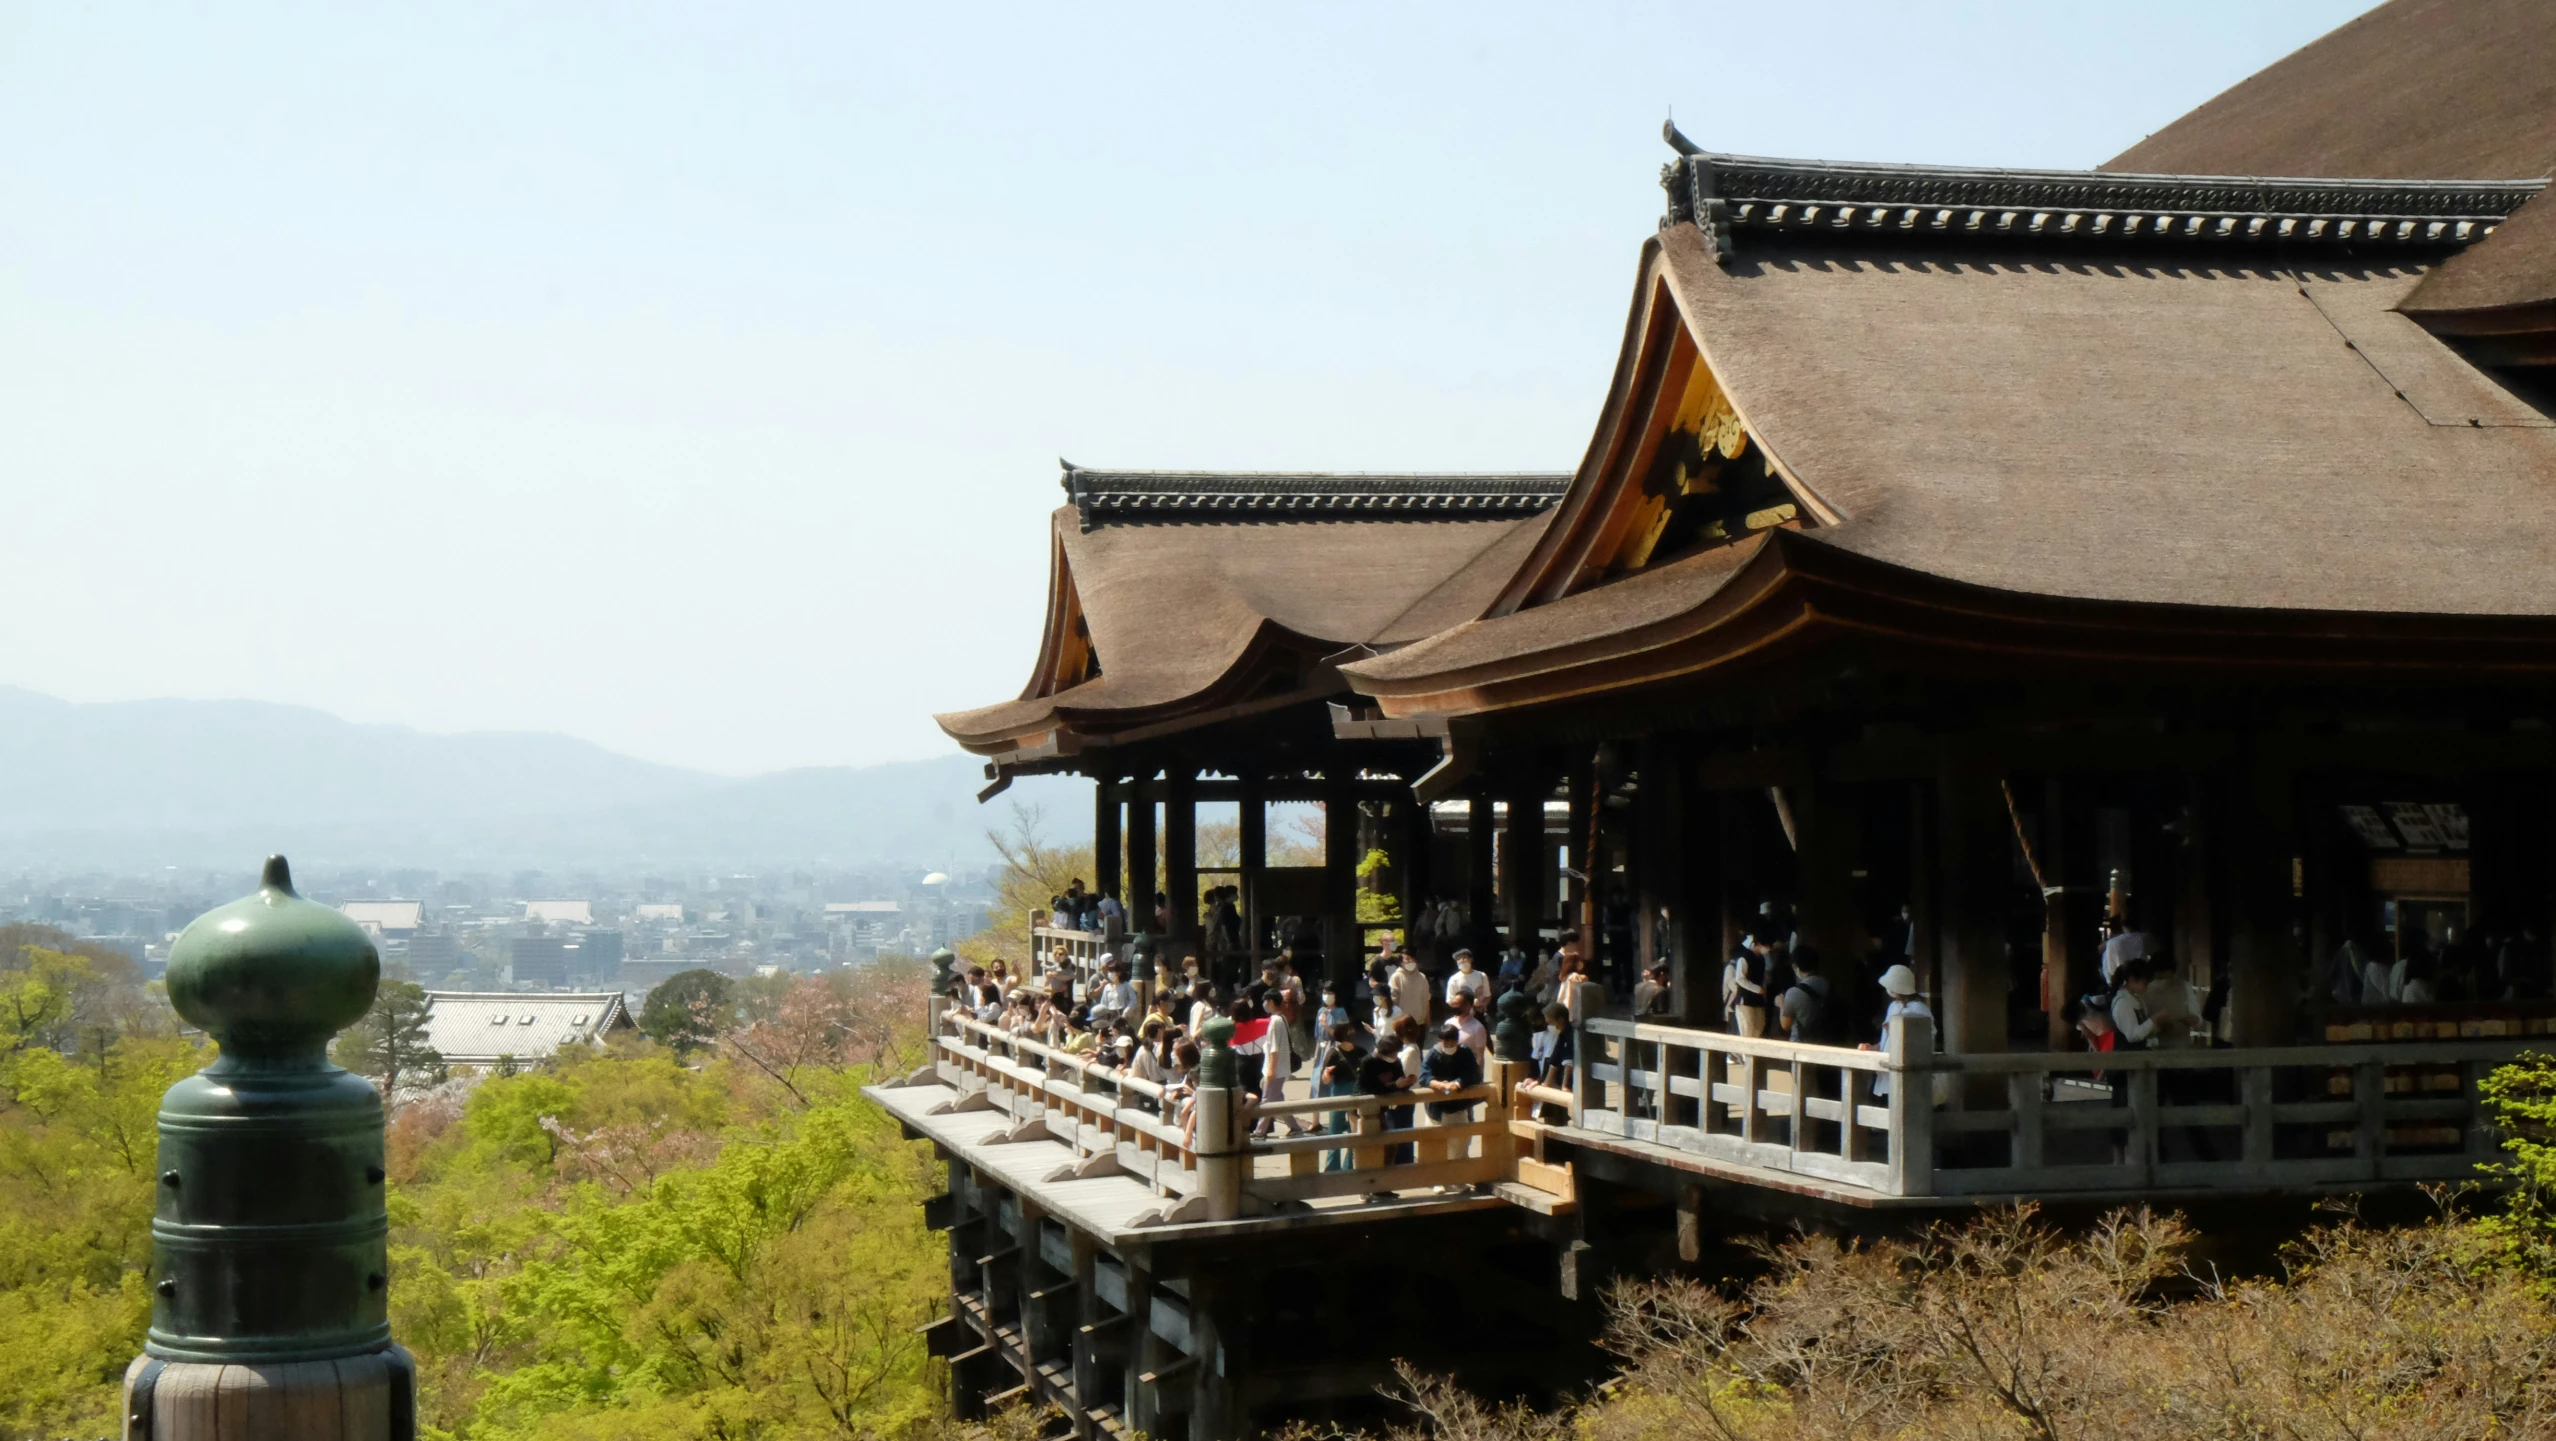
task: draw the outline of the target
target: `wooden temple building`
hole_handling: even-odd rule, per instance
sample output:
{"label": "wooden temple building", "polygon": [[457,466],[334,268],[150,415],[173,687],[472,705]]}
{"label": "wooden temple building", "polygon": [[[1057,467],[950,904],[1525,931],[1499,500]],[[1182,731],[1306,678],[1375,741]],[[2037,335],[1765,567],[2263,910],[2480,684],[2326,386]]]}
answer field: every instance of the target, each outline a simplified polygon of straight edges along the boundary
{"label": "wooden temple building", "polygon": [[[1575,927],[1596,955],[1566,1091],[1529,1084],[1507,1027],[1479,1111],[1401,1160],[1374,1139],[1372,1106],[1339,1138],[1251,1140],[1252,1103],[1207,1079],[1194,1128],[1171,1125],[1137,1084],[948,1012],[932,1067],[871,1093],[949,1159],[954,1310],[933,1335],[963,1404],[1018,1397],[1062,1406],[1079,1431],[1238,1436],[1287,1418],[1355,1412],[1395,1356],[1530,1397],[1583,1380],[1599,1278],[1694,1263],[1740,1221],[1882,1226],[2008,1200],[2255,1210],[2471,1176],[2496,1148],[2477,1079],[2556,1023],[2556,208],[2556,8],[2524,0],[2395,0],[2256,75],[2094,171],[2047,172],[1776,160],[1713,154],[1671,131],[1664,220],[1641,246],[1623,343],[1578,470],[1554,477],[1117,474],[1067,467],[1040,658],[1021,699],[941,719],[990,772],[1091,775],[1101,886],[1172,899],[1165,955],[1196,935],[1195,802],[1240,800],[1251,947],[1288,943],[1345,981],[1371,948],[1355,907],[1360,852],[1387,850],[1405,901],[1460,900],[1459,943],[1534,951]],[[1731,1034],[1719,979],[1733,946],[1785,916],[1850,1014],[1838,1045]],[[2106,927],[2138,931],[2199,1003],[2187,1045],[2089,1055],[2061,1016],[2094,991]],[[1310,876],[1268,869],[1253,816],[1278,799],[1324,801],[1330,853]],[[1882,1022],[1878,974],[1909,965],[1933,1016]],[[1664,1008],[1631,1016],[1629,983],[1653,962],[1672,971]],[[2402,959],[2425,988],[2374,996],[2361,976]],[[1461,1347],[1426,1320],[1464,1313]]]}

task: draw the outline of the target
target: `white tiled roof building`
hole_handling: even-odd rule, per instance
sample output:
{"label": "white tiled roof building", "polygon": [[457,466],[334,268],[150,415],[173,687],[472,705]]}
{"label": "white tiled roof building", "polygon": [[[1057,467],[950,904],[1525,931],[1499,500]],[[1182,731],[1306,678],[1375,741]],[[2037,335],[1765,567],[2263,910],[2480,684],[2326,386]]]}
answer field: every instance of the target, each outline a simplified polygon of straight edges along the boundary
{"label": "white tiled roof building", "polygon": [[563,1044],[599,1045],[613,1032],[636,1028],[620,991],[545,994],[428,992],[427,1041],[450,1065],[491,1065],[504,1056],[528,1063],[547,1059]]}

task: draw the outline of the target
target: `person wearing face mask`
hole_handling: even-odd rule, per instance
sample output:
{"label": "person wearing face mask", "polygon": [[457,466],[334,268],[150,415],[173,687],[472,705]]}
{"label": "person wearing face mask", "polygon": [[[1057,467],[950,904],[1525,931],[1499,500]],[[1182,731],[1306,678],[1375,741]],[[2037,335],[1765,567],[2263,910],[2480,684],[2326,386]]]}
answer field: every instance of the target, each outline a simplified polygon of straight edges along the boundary
{"label": "person wearing face mask", "polygon": [[[1420,1078],[1426,1091],[1443,1097],[1481,1084],[1482,1067],[1476,1053],[1464,1043],[1459,1024],[1451,1022],[1438,1029],[1436,1042],[1421,1061]],[[1429,1103],[1428,1112],[1434,1124],[1441,1127],[1467,1124],[1472,1118],[1476,1102],[1451,1102],[1440,1100]],[[1462,1139],[1439,1142],[1439,1156],[1448,1160],[1461,1159],[1470,1149],[1470,1140]]]}
{"label": "person wearing face mask", "polygon": [[1490,978],[1475,967],[1474,957],[1469,949],[1459,949],[1454,954],[1455,970],[1448,974],[1444,990],[1444,1000],[1451,1009],[1461,997],[1467,997],[1478,1012],[1487,1005],[1491,994]]}
{"label": "person wearing face mask", "polygon": [[1389,980],[1390,997],[1396,1019],[1407,1017],[1426,1027],[1431,1013],[1431,988],[1415,957],[1405,952],[1401,957]]}

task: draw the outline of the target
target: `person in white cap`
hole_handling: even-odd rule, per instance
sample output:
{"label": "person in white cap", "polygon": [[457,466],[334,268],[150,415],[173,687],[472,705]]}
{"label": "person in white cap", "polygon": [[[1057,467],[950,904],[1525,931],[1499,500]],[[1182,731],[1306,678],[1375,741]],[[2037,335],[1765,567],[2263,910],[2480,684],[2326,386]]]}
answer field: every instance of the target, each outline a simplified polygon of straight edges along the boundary
{"label": "person in white cap", "polygon": [[[1912,969],[1904,964],[1894,964],[1883,972],[1878,982],[1890,999],[1886,1008],[1879,1041],[1859,1046],[1863,1050],[1878,1050],[1887,1048],[1891,1021],[1901,1016],[1921,1016],[1933,1021],[1933,1013],[1918,992],[1917,980]],[[1889,1077],[1885,1074],[1875,1078],[1874,1092],[1877,1096],[1889,1094]]]}

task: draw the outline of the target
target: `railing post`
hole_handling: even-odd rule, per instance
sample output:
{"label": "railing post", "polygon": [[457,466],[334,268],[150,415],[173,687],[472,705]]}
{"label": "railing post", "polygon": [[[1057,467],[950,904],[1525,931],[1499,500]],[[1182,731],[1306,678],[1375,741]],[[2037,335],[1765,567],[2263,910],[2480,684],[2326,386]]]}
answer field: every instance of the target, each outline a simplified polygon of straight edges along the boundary
{"label": "railing post", "polygon": [[2356,1153],[2365,1177],[2374,1179],[2380,1174],[2385,1145],[2385,1068],[2381,1061],[2360,1062],[2354,1069],[2354,1090],[2358,1111],[2356,1130]]}
{"label": "railing post", "polygon": [[2240,1098],[2244,1114],[2241,1147],[2242,1160],[2249,1166],[2268,1166],[2274,1158],[2273,1073],[2269,1066],[2246,1067],[2239,1075]]}
{"label": "railing post", "polygon": [[1760,1143],[1768,1141],[1761,1102],[1761,1094],[1765,1077],[1765,1062],[1763,1057],[1753,1052],[1742,1052],[1734,1057],[1742,1078],[1741,1091],[1740,1136],[1745,1142]]}
{"label": "railing post", "polygon": [[1250,1158],[1237,1149],[1236,1105],[1241,1094],[1230,1039],[1235,1027],[1231,1017],[1215,1016],[1201,1028],[1199,1039],[1202,1053],[1199,1088],[1196,1093],[1195,1153],[1198,1158],[1200,1193],[1205,1199],[1208,1221],[1235,1220],[1241,1213],[1241,1194]]}
{"label": "railing post", "polygon": [[1572,1119],[1574,1125],[1584,1125],[1587,1112],[1605,1109],[1596,1102],[1603,1100],[1603,1093],[1592,1076],[1598,1057],[1597,1047],[1603,1044],[1604,1038],[1580,1022],[1574,1021],[1574,1035],[1572,1081]]}
{"label": "railing post", "polygon": [[2013,1118],[2010,1142],[2010,1163],[2022,1169],[2037,1169],[2044,1164],[2045,1142],[2043,1127],[2043,1086],[2048,1072],[2036,1071],[2012,1071],[2008,1076],[2009,1108]]}
{"label": "railing post", "polygon": [[2129,1096],[2130,1132],[2125,1142],[2125,1154],[2129,1164],[2136,1168],[2140,1183],[2153,1183],[2159,1148],[2159,1078],[2157,1070],[2151,1067],[2134,1070],[2130,1073]]}
{"label": "railing post", "polygon": [[[1532,1035],[1529,1019],[1534,1002],[1521,990],[1510,990],[1495,1005],[1500,1018],[1492,1030],[1493,1059],[1490,1079],[1498,1093],[1489,1113],[1504,1120],[1518,1115],[1517,1089],[1527,1077]],[[1489,1138],[1484,1149],[1486,1155],[1498,1155],[1506,1159],[1512,1180],[1516,1176],[1516,1158],[1522,1153],[1521,1144],[1509,1136]]]}
{"label": "railing post", "polygon": [[267,859],[259,892],[196,919],[173,945],[166,983],[174,1009],[221,1044],[214,1064],[171,1087],[162,1101],[152,1260],[152,1316],[144,1350],[125,1373],[125,1436],[133,1438],[241,1435],[268,1441],[412,1440],[415,1434],[414,1363],[392,1340],[388,1320],[383,1103],[372,1086],[326,1060],[329,1039],[367,1013],[378,985],[379,955],[362,930],[336,910],[299,898],[281,855]]}
{"label": "railing post", "polygon": [[1904,1014],[1890,1019],[1886,1039],[1885,1071],[1890,1081],[1889,1111],[1891,1124],[1888,1172],[1888,1193],[1901,1196],[1934,1195],[1934,1162],[1932,1133],[1934,1037],[1931,1017]]}

